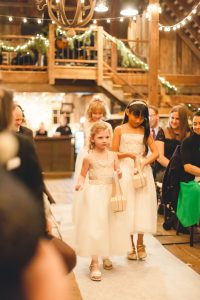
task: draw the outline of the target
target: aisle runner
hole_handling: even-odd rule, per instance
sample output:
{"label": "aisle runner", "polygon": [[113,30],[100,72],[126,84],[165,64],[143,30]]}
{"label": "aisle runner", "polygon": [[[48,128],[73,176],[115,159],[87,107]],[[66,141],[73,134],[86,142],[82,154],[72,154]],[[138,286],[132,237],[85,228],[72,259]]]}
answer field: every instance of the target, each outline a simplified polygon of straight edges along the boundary
{"label": "aisle runner", "polygon": [[[75,271],[75,275],[84,300],[175,300],[179,299],[184,300],[197,300],[200,296],[200,275],[199,275],[165,249],[156,239],[149,235],[144,239],[147,247],[148,257],[146,261],[129,261],[124,257],[115,257],[112,259],[114,264],[113,270],[109,271],[102,270],[102,276],[103,280],[100,282],[92,282],[89,278],[89,271],[88,267],[90,262],[88,258],[78,258],[78,262]],[[52,208],[54,214],[61,223],[61,232],[68,243],[72,237],[71,232],[71,210],[70,205],[58,204]]]}

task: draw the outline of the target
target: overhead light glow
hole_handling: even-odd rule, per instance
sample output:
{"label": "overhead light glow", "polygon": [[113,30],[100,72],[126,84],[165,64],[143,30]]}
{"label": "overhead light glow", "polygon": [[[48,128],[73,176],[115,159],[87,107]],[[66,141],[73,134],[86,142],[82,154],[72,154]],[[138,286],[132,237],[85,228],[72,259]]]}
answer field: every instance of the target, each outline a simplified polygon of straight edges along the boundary
{"label": "overhead light glow", "polygon": [[124,16],[130,17],[138,15],[138,10],[135,9],[130,7],[128,7],[126,8],[122,10],[121,10],[120,14]]}
{"label": "overhead light glow", "polygon": [[94,10],[97,12],[101,13],[106,12],[107,12],[109,8],[107,7],[109,6],[107,6],[105,1],[99,1],[96,6]]}

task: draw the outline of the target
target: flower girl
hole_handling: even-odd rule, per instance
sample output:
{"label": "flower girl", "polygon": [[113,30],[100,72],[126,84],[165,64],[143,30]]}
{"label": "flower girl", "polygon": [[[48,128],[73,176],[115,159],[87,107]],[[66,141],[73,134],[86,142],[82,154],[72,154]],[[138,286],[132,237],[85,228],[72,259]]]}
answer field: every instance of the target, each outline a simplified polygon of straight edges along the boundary
{"label": "flower girl", "polygon": [[[91,280],[97,281],[101,281],[101,272],[99,268],[99,256],[103,256],[103,265],[104,269],[112,269],[112,263],[108,257],[110,255],[125,254],[125,245],[119,241],[120,235],[114,234],[113,228],[116,218],[110,208],[110,200],[112,192],[112,183],[114,172],[115,170],[119,178],[121,178],[122,174],[119,168],[117,154],[108,150],[110,143],[111,133],[107,123],[100,121],[93,125],[90,132],[89,145],[89,152],[83,160],[81,172],[75,187],[76,193],[76,201],[80,202],[79,209],[76,213],[75,226],[75,246],[77,254],[81,256],[91,256],[90,273]],[[85,187],[84,183],[88,173],[88,183]],[[85,189],[84,194],[82,191]]]}

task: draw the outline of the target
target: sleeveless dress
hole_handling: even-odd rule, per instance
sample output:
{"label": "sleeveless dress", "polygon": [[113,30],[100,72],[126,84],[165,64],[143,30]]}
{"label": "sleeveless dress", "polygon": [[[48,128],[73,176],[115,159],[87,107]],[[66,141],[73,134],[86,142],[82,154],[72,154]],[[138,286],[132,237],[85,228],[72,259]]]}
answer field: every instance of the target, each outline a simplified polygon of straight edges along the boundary
{"label": "sleeveless dress", "polygon": [[[127,200],[127,205],[126,216],[128,223],[129,233],[156,233],[157,221],[157,200],[154,180],[153,178],[152,169],[150,165],[145,166],[143,171],[147,174],[147,186],[137,189],[134,188],[133,183],[134,160],[130,158],[124,158],[120,160],[120,167],[122,171],[122,176],[121,185],[124,195]],[[144,152],[143,135],[139,134],[129,133],[122,133],[120,143],[119,152],[132,152],[140,156]]]}
{"label": "sleeveless dress", "polygon": [[[74,176],[75,180],[77,180],[79,175],[80,175],[81,170],[82,166],[83,158],[88,154],[89,146],[89,140],[91,127],[96,123],[94,122],[92,122],[86,121],[84,125],[84,145],[80,150],[77,156],[75,166],[75,172]],[[112,128],[110,124],[104,121],[102,122],[105,122],[108,126],[112,133]]]}
{"label": "sleeveless dress", "polygon": [[[114,168],[114,153],[109,151],[108,152],[108,157],[104,160],[97,160],[93,154],[91,154],[90,165],[88,176],[88,183],[82,190],[75,193],[76,210],[74,218],[75,232],[75,245],[76,253],[81,256],[89,256],[96,255],[104,256],[124,254],[129,246],[130,240],[127,233],[127,228],[119,232],[119,228],[123,227],[119,217],[123,216],[117,216],[111,211],[110,204],[110,200],[112,192],[112,183]],[[124,238],[125,232],[128,238]],[[123,239],[127,241],[123,243]]]}

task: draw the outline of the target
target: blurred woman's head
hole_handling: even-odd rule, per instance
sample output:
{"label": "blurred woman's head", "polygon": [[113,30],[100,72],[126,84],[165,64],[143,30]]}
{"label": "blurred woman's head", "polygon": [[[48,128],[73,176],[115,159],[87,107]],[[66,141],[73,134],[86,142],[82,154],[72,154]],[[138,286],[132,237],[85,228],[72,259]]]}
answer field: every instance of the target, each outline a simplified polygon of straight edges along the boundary
{"label": "blurred woman's head", "polygon": [[101,120],[101,119],[106,117],[106,105],[104,101],[100,98],[97,98],[97,97],[93,99],[92,100],[89,104],[87,111],[87,117],[89,121],[96,121],[94,122]]}
{"label": "blurred woman's head", "polygon": [[12,126],[13,118],[13,110],[14,106],[13,101],[13,93],[11,90],[3,89],[5,88],[0,88],[0,132],[4,130],[8,129]]}
{"label": "blurred woman's head", "polygon": [[183,105],[177,105],[172,108],[170,112],[169,117],[168,127],[170,134],[172,138],[175,138],[177,133],[179,135],[179,139],[182,140],[186,137],[187,134],[190,129],[188,121],[188,112],[187,108]]}

